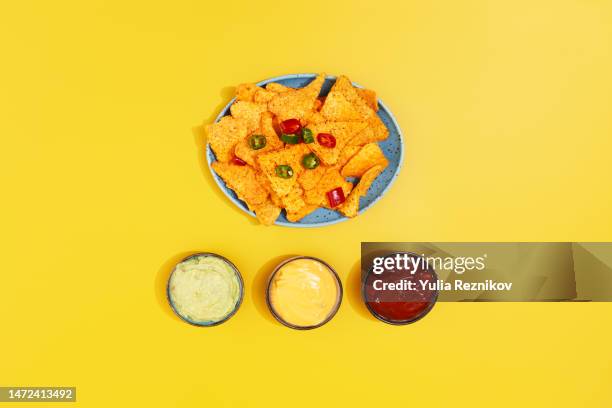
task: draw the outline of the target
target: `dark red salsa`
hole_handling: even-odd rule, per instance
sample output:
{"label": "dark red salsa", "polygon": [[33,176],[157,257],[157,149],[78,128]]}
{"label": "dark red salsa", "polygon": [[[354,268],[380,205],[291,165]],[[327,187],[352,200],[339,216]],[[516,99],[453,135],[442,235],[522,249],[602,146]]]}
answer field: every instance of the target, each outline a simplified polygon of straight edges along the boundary
{"label": "dark red salsa", "polygon": [[[434,270],[427,264],[424,258],[416,254],[404,253],[393,253],[382,258],[392,258],[401,262],[388,262],[387,266],[393,264],[393,266],[385,268],[381,273],[375,273],[374,265],[371,265],[363,282],[362,293],[367,306],[373,315],[383,321],[393,324],[404,324],[416,321],[428,313],[435,303],[438,293],[436,287],[437,277]],[[380,272],[380,267],[376,270]]]}

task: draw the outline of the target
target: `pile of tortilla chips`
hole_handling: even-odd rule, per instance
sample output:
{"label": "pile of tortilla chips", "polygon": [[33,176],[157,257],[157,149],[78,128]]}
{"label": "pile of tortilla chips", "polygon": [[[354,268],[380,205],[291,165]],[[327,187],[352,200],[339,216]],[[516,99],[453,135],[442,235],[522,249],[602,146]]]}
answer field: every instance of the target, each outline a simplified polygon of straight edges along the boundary
{"label": "pile of tortilla chips", "polygon": [[[296,222],[320,207],[331,208],[326,192],[341,187],[347,200],[333,209],[350,218],[358,214],[360,197],[365,196],[372,182],[387,166],[388,162],[377,142],[387,138],[388,131],[376,112],[378,108],[376,93],[368,89],[355,88],[346,76],[339,76],[326,97],[320,97],[320,91],[325,79],[325,74],[320,74],[309,84],[303,88],[295,89],[276,83],[268,83],[264,88],[251,84],[240,84],[236,91],[236,102],[230,107],[231,115],[223,117],[220,121],[207,127],[208,141],[218,160],[212,164],[214,170],[237,195],[255,213],[262,224],[269,225],[274,223],[283,208],[289,221]],[[298,119],[302,126],[310,129],[316,140],[312,143],[284,144],[280,138],[279,123],[289,119]],[[312,170],[302,166],[302,157],[312,152],[320,159],[320,165]],[[332,148],[320,145],[317,139],[319,133],[332,134],[336,140],[336,145]],[[249,138],[253,135],[265,135],[266,146],[256,151],[249,145]],[[294,174],[288,178],[280,178],[275,171],[278,165],[290,165]],[[350,177],[360,179],[355,185],[345,179]]]}

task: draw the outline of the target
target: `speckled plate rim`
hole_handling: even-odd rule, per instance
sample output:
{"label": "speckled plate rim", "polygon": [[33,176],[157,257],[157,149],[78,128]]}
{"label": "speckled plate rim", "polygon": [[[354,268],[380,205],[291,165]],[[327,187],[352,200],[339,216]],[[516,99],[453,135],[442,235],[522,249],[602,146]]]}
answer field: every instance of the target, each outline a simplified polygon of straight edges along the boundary
{"label": "speckled plate rim", "polygon": [[[213,327],[224,323],[236,314],[240,308],[242,304],[244,296],[244,282],[241,274],[238,268],[228,259],[218,254],[209,252],[197,252],[199,253],[194,253],[180,260],[173,268],[168,279],[166,287],[166,294],[168,302],[172,310],[180,319],[189,324],[199,327]],[[202,322],[195,321],[179,313],[175,306],[170,293],[170,282],[177,266],[181,263],[198,256],[213,257],[220,259],[226,263],[232,268],[236,275],[239,283],[239,298],[231,312],[222,319],[218,321],[200,321]]]}
{"label": "speckled plate rim", "polygon": [[[404,138],[400,127],[395,117],[389,108],[385,104],[379,97],[378,104],[388,115],[399,136],[400,154],[399,162],[390,180],[383,190],[366,206],[359,210],[358,214],[361,215],[380,200],[388,191],[395,181],[403,165],[404,155]],[[213,178],[218,186],[227,197],[240,209],[251,216],[256,218],[255,213],[245,208],[242,201],[226,192],[227,187],[224,182],[216,173],[212,168],[212,163],[211,156],[216,158],[208,142],[206,145],[206,157],[208,166]],[[299,222],[294,223],[276,220],[274,225],[299,228],[314,228],[336,224],[342,222],[347,221],[349,218],[339,214],[339,218],[334,220],[308,224],[303,224]],[[265,85],[269,83],[289,79],[314,78],[318,74],[312,73],[305,73],[301,74],[289,74],[270,78],[257,82],[256,85],[261,86]],[[213,122],[215,123],[219,122],[237,98],[234,97],[223,107]],[[336,80],[337,76],[327,75],[326,79]],[[364,88],[357,83],[353,82],[354,87]]]}

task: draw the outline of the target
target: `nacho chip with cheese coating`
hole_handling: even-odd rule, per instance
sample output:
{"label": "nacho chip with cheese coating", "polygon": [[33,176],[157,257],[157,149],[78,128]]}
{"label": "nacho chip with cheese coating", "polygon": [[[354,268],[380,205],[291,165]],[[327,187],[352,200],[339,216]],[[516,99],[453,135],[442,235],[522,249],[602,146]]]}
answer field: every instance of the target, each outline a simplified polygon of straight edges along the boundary
{"label": "nacho chip with cheese coating", "polygon": [[218,122],[207,126],[208,141],[218,161],[223,162],[228,162],[232,158],[235,145],[240,141],[245,138],[247,134],[247,130],[243,121],[229,116],[225,116]]}
{"label": "nacho chip with cheese coating", "polygon": [[235,148],[235,155],[250,165],[257,168],[259,164],[255,161],[257,156],[266,152],[279,149],[283,147],[283,143],[278,136],[273,125],[273,115],[269,112],[263,112],[261,115],[260,127],[252,134],[263,135],[266,139],[266,144],[263,148],[256,150],[253,149],[250,144],[250,139],[252,135],[245,138],[242,141],[238,142]]}
{"label": "nacho chip with cheese coating", "polygon": [[376,113],[367,105],[365,100],[361,97],[357,90],[346,76],[339,76],[329,92],[321,109],[322,115],[330,121],[351,121],[366,120]]}
{"label": "nacho chip with cheese coating", "polygon": [[365,89],[359,88],[355,88],[346,76],[340,76],[330,91],[320,112],[326,119],[335,121],[354,120],[360,120],[367,121],[368,125],[357,135],[352,143],[361,145],[372,142],[386,139],[388,135],[388,130],[380,118],[376,113],[378,109],[378,103],[375,92]]}
{"label": "nacho chip with cheese coating", "polygon": [[356,88],[357,92],[370,108],[374,110],[376,113],[378,110],[378,101],[377,96],[375,91],[363,88]]}
{"label": "nacho chip with cheese coating", "polygon": [[318,206],[314,205],[305,205],[299,210],[295,212],[293,212],[287,211],[286,216],[289,222],[297,222],[299,221],[306,216],[311,213],[318,209]]}
{"label": "nacho chip with cheese coating", "polygon": [[263,204],[267,200],[268,192],[258,182],[255,170],[251,167],[246,165],[242,166],[216,161],[211,164],[216,173],[224,180],[225,184],[235,192],[239,199],[247,203],[250,209],[259,204]]}
{"label": "nacho chip with cheese coating", "polygon": [[252,102],[255,94],[258,89],[262,89],[256,85],[252,83],[244,83],[236,86],[236,101],[245,101]]}
{"label": "nacho chip with cheese coating", "polygon": [[275,93],[268,90],[266,89],[260,88],[255,91],[255,92],[253,96],[253,102],[260,104],[264,104],[267,105],[267,103],[271,101],[275,95]]}
{"label": "nacho chip with cheese coating", "polygon": [[[354,186],[353,183],[349,182],[345,180],[340,186],[342,189],[345,197],[348,197]],[[321,206],[325,208],[338,210],[336,209],[339,209],[337,207],[333,208],[330,205],[329,200],[327,196],[327,190],[324,195],[324,198],[322,203]],[[331,190],[334,188],[330,189]]]}
{"label": "nacho chip with cheese coating", "polygon": [[255,159],[257,155],[257,151],[255,151],[250,147],[248,137],[237,143],[234,152],[235,156],[247,163],[249,166],[256,167],[258,166]]}
{"label": "nacho chip with cheese coating", "polygon": [[375,115],[368,120],[368,126],[358,133],[351,142],[353,144],[360,145],[364,145],[368,143],[380,141],[384,140],[388,137],[389,133],[387,128],[382,121],[378,115]]}
{"label": "nacho chip with cheese coating", "polygon": [[245,124],[248,134],[250,134],[260,127],[262,113],[263,114],[267,109],[265,105],[244,101],[236,101],[230,108],[231,114],[234,118],[242,120]]}
{"label": "nacho chip with cheese coating", "polygon": [[270,193],[270,199],[274,204],[275,205],[281,207],[283,206],[281,198],[275,191],[271,190]]}
{"label": "nacho chip with cheese coating", "polygon": [[268,178],[264,173],[260,171],[256,171],[256,177],[259,184],[268,192],[270,201],[276,206],[282,207],[282,202],[280,198],[272,189],[271,184]]}
{"label": "nacho chip with cheese coating", "polygon": [[[272,190],[280,197],[287,195],[298,180],[297,179],[304,170],[304,168],[301,163],[302,157],[310,151],[304,144],[291,145],[282,149],[265,153],[257,156],[257,161],[261,169],[270,181]],[[282,165],[287,165],[291,167],[293,171],[293,176],[285,179],[280,177],[276,174],[276,167]]]}
{"label": "nacho chip with cheese coating", "polygon": [[361,146],[357,145],[351,143],[345,146],[341,151],[338,159],[335,165],[335,168],[342,169],[347,162],[361,149]]}
{"label": "nacho chip with cheese coating", "polygon": [[268,105],[268,109],[278,117],[279,121],[283,121],[289,119],[297,119],[303,121],[313,112],[315,101],[319,95],[323,83],[325,79],[325,74],[320,74],[311,82],[303,88],[297,89],[293,91],[277,93]]}
{"label": "nacho chip with cheese coating", "polygon": [[260,131],[265,137],[266,135],[267,145],[271,145],[273,149],[278,149],[284,147],[284,143],[280,139],[278,134],[275,128],[275,116],[270,112],[268,111],[263,113],[261,117],[260,127]]}
{"label": "nacho chip with cheese coating", "polygon": [[280,206],[275,205],[271,200],[267,200],[267,201],[254,207],[253,210],[256,215],[258,220],[264,225],[272,225],[276,220],[280,214],[282,210]]}
{"label": "nacho chip with cheese coating", "polygon": [[358,121],[364,119],[364,115],[355,108],[354,104],[349,101],[345,96],[339,93],[330,93],[326,98],[325,102],[319,110],[322,116],[326,119],[332,121]]}
{"label": "nacho chip with cheese coating", "polygon": [[359,210],[360,198],[366,195],[372,183],[384,169],[385,167],[381,165],[377,165],[365,172],[357,185],[348,196],[345,202],[338,207],[338,210],[344,215],[351,218],[356,216]]}
{"label": "nacho chip with cheese coating", "polygon": [[311,128],[309,127],[314,124],[318,124],[326,122],[326,120],[324,116],[319,112],[314,110],[308,114],[305,118],[304,123],[305,121],[305,127]]}
{"label": "nacho chip with cheese coating", "polygon": [[259,184],[267,191],[265,192],[271,193],[272,191],[271,184],[268,178],[260,171],[255,171],[256,179]]}
{"label": "nacho chip with cheese coating", "polygon": [[287,195],[281,197],[281,201],[283,205],[287,212],[297,212],[306,205],[303,196],[304,190],[297,184],[295,184]]}
{"label": "nacho chip with cheese coating", "polygon": [[327,168],[323,176],[318,184],[312,189],[304,191],[304,201],[308,204],[322,206],[329,208],[329,203],[326,196],[327,192],[340,186],[347,197],[353,186],[350,182],[346,181],[344,177],[342,177],[337,168]]}
{"label": "nacho chip with cheese coating", "polygon": [[[308,126],[312,131],[315,138],[314,142],[307,145],[321,160],[325,164],[330,166],[336,163],[342,150],[352,139],[356,135],[367,126],[367,122],[326,122],[322,123],[313,123]],[[333,148],[320,145],[317,137],[319,133],[325,133],[330,134],[336,139],[336,144]]]}
{"label": "nacho chip with cheese coating", "polygon": [[286,86],[279,83],[272,82],[265,85],[265,89],[271,92],[278,93],[288,92],[290,91],[294,91],[297,89],[290,87]]}
{"label": "nacho chip with cheese coating", "polygon": [[382,165],[386,168],[388,161],[377,143],[369,143],[360,148],[360,149],[346,164],[341,171],[342,176],[347,177],[360,177],[369,169],[376,165]]}
{"label": "nacho chip with cheese coating", "polygon": [[298,182],[304,190],[310,190],[316,187],[325,173],[327,168],[323,165],[319,165],[314,169],[306,169],[302,172],[298,178]]}

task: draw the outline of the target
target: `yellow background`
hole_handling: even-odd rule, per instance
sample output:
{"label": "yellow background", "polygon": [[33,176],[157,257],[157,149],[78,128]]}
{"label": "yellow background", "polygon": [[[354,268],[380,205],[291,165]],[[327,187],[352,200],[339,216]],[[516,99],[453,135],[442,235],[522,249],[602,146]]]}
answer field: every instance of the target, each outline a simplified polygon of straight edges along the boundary
{"label": "yellow background", "polygon": [[[80,405],[90,407],[129,406],[239,407],[400,406],[611,406],[612,371],[612,304],[438,304],[426,319],[409,327],[389,327],[368,316],[357,295],[357,269],[361,241],[612,240],[612,74],[612,3],[606,0],[528,1],[313,1],[301,3],[290,1],[144,2],[107,1],[5,2],[0,8],[0,176],[2,192],[0,313],[1,331],[0,385],[75,385]],[[214,117],[236,84],[283,74],[322,71],[341,74],[377,91],[395,114],[406,136],[406,161],[397,182],[380,202],[358,219],[321,229],[264,228],[240,212],[214,185],[203,160],[199,126]],[[289,253],[320,256],[338,269],[347,293],[339,314],[327,326],[308,332],[292,331],[274,322],[265,308],[262,289],[268,270]],[[187,253],[203,250],[225,254],[243,271],[247,291],[241,311],[227,323],[212,329],[190,327],[173,316],[162,293],[172,263]]]}

